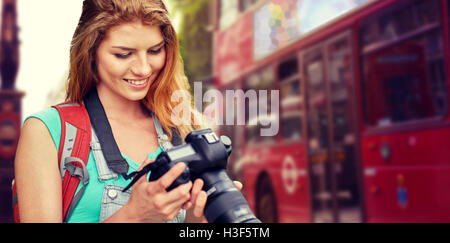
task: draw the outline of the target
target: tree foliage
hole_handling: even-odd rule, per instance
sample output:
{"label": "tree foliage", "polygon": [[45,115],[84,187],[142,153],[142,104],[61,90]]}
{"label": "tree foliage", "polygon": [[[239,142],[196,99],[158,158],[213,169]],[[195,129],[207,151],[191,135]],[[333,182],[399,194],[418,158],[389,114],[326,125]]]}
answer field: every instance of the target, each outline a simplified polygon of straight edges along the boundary
{"label": "tree foliage", "polygon": [[185,64],[185,72],[191,82],[198,81],[205,81],[204,79],[211,77],[212,73],[212,34],[209,19],[209,15],[211,0],[168,0],[172,7],[171,11],[173,16],[179,14],[181,19],[179,23],[178,34],[180,42],[181,53]]}

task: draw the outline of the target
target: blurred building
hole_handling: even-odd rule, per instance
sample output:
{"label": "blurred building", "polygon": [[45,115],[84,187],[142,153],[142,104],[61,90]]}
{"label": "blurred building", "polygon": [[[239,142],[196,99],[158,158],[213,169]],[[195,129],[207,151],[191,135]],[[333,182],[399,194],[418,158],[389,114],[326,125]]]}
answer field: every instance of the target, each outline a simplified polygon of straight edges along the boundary
{"label": "blurred building", "polygon": [[0,102],[0,222],[12,222],[12,196],[11,185],[14,174],[14,161],[15,153],[20,133],[21,121],[21,99],[25,93],[15,90],[15,82],[17,73],[19,66],[19,46],[16,7],[16,0],[3,0],[2,5],[2,9],[0,47],[0,65],[1,79]]}
{"label": "blurred building", "polygon": [[222,126],[221,131],[231,137],[238,156],[232,158],[235,170],[243,181],[245,195],[258,217],[269,222],[450,222],[450,196],[447,192],[450,185],[450,156],[449,152],[450,116],[448,110],[450,59],[450,0],[216,0],[214,9],[213,74],[216,86],[223,94],[229,90],[279,92],[279,134],[265,138],[260,132],[265,125],[254,121],[262,120],[251,112],[259,109],[260,105],[252,105],[248,93],[236,98],[245,100],[241,111],[232,105],[224,105],[225,116],[242,114],[245,118],[245,126],[234,125]]}

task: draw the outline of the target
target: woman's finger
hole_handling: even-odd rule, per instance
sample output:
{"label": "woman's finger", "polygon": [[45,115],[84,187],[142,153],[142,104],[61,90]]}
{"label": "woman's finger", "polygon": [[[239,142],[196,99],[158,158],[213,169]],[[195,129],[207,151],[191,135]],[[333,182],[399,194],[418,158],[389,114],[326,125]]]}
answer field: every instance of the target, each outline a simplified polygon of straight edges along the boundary
{"label": "woman's finger", "polygon": [[204,183],[202,179],[196,179],[192,188],[191,195],[191,203],[194,204],[198,195],[198,193],[202,190]]}
{"label": "woman's finger", "polygon": [[160,189],[165,190],[183,173],[186,168],[186,164],[181,162],[179,163],[178,163],[174,166],[166,173],[156,181],[160,188]]}
{"label": "woman's finger", "polygon": [[182,208],[186,210],[190,208],[194,205],[194,203],[196,200],[198,193],[202,190],[203,186],[204,183],[202,179],[196,179],[194,182],[193,187],[192,185],[191,196],[190,201],[187,202],[183,204]]}
{"label": "woman's finger", "polygon": [[205,191],[200,191],[197,196],[196,200],[193,207],[193,213],[195,217],[199,218],[203,216],[203,213],[204,209],[207,199],[207,195]]}
{"label": "woman's finger", "polygon": [[192,183],[190,180],[189,182],[179,186],[167,193],[166,197],[167,203],[168,204],[177,204],[181,207],[186,201],[190,201],[191,196],[190,193],[189,193],[192,187]]}
{"label": "woman's finger", "polygon": [[193,205],[189,200],[188,202],[186,202],[182,205],[182,209],[186,210],[190,209]]}
{"label": "woman's finger", "polygon": [[241,191],[243,187],[243,184],[242,183],[238,181],[234,181],[234,183],[238,190]]}
{"label": "woman's finger", "polygon": [[165,199],[165,206],[169,212],[179,211],[180,209],[181,208],[186,207],[185,204],[190,202],[190,196],[189,191],[191,190],[192,186],[192,182],[190,181],[187,183],[179,186],[168,193],[166,194]]}

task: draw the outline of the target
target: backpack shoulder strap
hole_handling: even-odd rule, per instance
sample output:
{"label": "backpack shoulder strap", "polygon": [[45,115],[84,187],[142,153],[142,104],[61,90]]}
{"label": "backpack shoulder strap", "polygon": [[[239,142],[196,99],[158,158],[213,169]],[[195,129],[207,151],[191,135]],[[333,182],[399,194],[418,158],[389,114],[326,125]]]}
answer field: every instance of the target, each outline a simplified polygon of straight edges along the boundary
{"label": "backpack shoulder strap", "polygon": [[[86,186],[89,181],[89,176],[87,172],[86,165],[89,157],[91,136],[91,129],[89,117],[86,109],[82,104],[74,103],[64,103],[53,106],[59,113],[61,120],[61,136],[58,154],[58,161],[61,175],[63,180],[62,185],[63,222],[67,222],[72,211],[82,195]],[[13,193],[13,203],[14,221],[20,223],[20,218],[18,206],[18,200],[16,192],[16,186],[13,179],[12,189]],[[83,182],[83,186],[75,196],[75,193],[81,180]]]}
{"label": "backpack shoulder strap", "polygon": [[[61,120],[61,137],[58,155],[58,162],[63,182],[62,185],[63,222],[67,222],[75,206],[78,202],[84,192],[85,188],[89,181],[89,176],[86,167],[89,155],[91,138],[91,128],[89,116],[84,105],[77,103],[64,103],[53,106],[59,113]],[[78,193],[75,193],[81,180],[83,182],[83,186]]]}

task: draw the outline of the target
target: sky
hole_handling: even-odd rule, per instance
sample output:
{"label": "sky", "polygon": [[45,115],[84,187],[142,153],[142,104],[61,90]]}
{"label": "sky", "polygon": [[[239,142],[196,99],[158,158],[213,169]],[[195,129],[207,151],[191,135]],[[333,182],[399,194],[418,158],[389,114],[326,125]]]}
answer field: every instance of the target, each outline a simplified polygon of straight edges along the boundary
{"label": "sky", "polygon": [[22,119],[32,114],[45,108],[47,96],[53,90],[57,89],[66,78],[68,72],[70,43],[81,13],[82,0],[17,0],[17,8],[19,30],[20,48],[20,63],[18,75],[16,81],[16,89],[26,93],[22,101]]}

